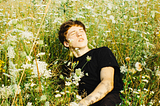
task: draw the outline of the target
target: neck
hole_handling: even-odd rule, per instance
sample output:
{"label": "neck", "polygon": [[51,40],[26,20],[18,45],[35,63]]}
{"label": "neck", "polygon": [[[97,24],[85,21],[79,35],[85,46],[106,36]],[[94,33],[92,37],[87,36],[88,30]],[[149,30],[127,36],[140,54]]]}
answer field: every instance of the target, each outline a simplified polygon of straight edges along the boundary
{"label": "neck", "polygon": [[76,49],[75,48],[71,49],[71,50],[76,58],[81,56],[88,52],[89,51],[91,50],[88,48],[88,46],[84,48],[80,48]]}

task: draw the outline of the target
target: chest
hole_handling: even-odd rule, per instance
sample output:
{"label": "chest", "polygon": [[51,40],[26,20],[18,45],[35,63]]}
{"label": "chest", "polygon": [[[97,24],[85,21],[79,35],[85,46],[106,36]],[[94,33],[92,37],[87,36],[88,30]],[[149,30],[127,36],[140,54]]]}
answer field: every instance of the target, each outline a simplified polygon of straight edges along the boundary
{"label": "chest", "polygon": [[80,68],[82,71],[83,73],[84,71],[84,77],[94,78],[99,79],[100,74],[100,70],[98,66],[98,62],[96,58],[97,57],[91,57],[91,61],[90,59],[88,62],[86,58],[84,58],[76,61],[80,61],[79,62],[75,68],[76,69]]}

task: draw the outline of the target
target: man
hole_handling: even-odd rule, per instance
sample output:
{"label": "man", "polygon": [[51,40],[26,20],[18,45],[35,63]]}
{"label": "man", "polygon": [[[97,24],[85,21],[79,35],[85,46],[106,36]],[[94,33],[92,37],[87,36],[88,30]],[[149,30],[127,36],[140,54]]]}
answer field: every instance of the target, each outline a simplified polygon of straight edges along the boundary
{"label": "man", "polygon": [[[92,49],[92,50],[88,48],[88,42],[86,34],[85,26],[82,22],[78,21],[69,20],[61,25],[59,33],[59,39],[64,46],[68,48],[73,52],[74,57],[73,62],[79,61],[79,62],[75,69],[80,68],[81,68],[84,73],[84,75],[79,83],[79,93],[82,97],[83,99],[79,102],[79,106],[90,106],[88,105],[95,106],[114,106],[118,105],[121,101],[119,94],[119,92],[123,87],[122,79],[120,77],[120,70],[117,62],[113,54],[109,48],[107,47],[103,47],[95,49]],[[87,62],[86,58],[87,56],[91,57],[91,60]]]}

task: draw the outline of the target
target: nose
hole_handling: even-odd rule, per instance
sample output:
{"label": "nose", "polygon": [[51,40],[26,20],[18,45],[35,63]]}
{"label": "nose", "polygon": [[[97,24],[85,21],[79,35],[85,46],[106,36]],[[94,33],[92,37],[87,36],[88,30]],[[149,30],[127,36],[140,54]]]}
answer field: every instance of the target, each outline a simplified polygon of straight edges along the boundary
{"label": "nose", "polygon": [[77,32],[77,37],[79,37],[83,35],[79,32]]}

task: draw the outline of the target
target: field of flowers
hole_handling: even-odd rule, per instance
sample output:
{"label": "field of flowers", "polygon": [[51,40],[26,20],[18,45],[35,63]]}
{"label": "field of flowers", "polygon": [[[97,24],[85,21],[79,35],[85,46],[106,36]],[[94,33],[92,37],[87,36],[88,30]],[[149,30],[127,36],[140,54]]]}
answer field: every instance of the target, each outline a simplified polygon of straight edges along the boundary
{"label": "field of flowers", "polygon": [[[0,106],[37,106],[41,105],[48,106],[66,106],[70,105],[75,106],[81,98],[77,92],[78,81],[82,75],[78,70],[69,77],[62,74],[62,65],[66,63],[66,61],[72,59],[72,57],[67,49],[61,45],[58,39],[58,33],[60,25],[64,22],[70,19],[77,19],[83,22],[86,26],[87,32],[87,36],[89,40],[89,46],[91,49],[104,46],[108,46],[112,51],[117,59],[123,76],[124,88],[121,92],[124,96],[121,96],[123,102],[119,105],[124,106],[160,106],[160,28],[160,0],[0,0]],[[74,69],[75,64],[71,63]]]}

